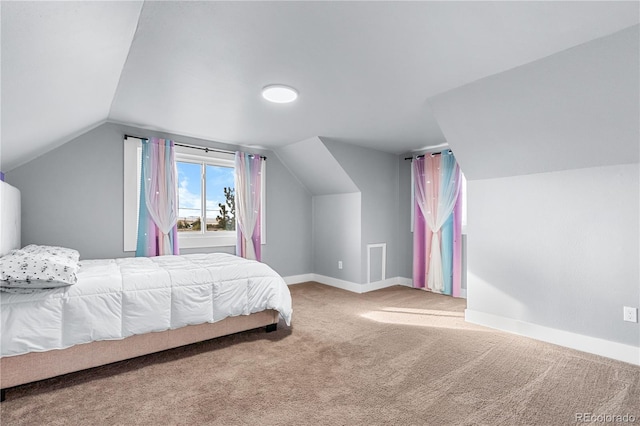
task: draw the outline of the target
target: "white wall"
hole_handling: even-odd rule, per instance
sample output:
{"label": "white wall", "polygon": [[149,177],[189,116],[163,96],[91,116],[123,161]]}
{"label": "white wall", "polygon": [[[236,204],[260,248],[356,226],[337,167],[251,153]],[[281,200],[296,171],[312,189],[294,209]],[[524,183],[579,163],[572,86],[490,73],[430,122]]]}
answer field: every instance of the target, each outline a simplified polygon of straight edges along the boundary
{"label": "white wall", "polygon": [[[640,348],[640,328],[638,323],[623,322],[623,305],[638,307],[640,303],[639,242],[639,167],[637,163],[510,177],[468,181],[468,311],[492,315],[511,321],[517,321]],[[566,340],[555,342],[572,346]],[[592,155],[607,155],[601,152]]]}

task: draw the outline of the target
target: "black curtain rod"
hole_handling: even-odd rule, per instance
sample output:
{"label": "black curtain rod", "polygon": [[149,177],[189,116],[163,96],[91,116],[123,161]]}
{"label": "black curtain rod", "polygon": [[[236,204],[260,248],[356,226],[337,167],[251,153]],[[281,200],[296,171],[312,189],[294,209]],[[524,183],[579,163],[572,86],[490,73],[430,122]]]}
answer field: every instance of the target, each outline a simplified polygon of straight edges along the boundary
{"label": "black curtain rod", "polygon": [[[438,155],[442,155],[444,153],[450,153],[453,151],[449,150],[447,150],[445,151],[433,153],[429,153],[429,155],[434,156]],[[418,155],[414,158],[421,158],[428,154],[423,154],[422,155]],[[411,160],[415,157],[405,157],[405,160]]]}
{"label": "black curtain rod", "polygon": [[[235,154],[235,152],[233,151],[204,147],[198,146],[179,143],[174,141],[175,146],[185,147],[195,149],[203,150],[207,153],[211,151],[211,152],[215,152],[231,154]],[[126,139],[130,137],[139,139],[144,140],[148,140],[148,138],[129,135],[125,134],[124,137]],[[268,157],[260,155],[265,161]],[[256,155],[255,153],[251,155]]]}

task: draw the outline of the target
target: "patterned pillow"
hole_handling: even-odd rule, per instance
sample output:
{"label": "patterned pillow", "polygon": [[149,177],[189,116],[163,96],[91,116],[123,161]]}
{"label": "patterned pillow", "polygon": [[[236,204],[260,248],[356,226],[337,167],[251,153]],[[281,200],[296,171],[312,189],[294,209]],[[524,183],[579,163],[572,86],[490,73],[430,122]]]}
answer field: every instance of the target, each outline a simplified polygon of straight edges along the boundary
{"label": "patterned pillow", "polygon": [[[63,287],[51,288],[36,288],[8,287],[0,286],[0,292],[4,292],[14,294],[27,294],[40,293],[40,294],[44,291],[48,291],[61,289]],[[7,283],[5,282],[0,280],[0,283]]]}
{"label": "patterned pillow", "polygon": [[53,246],[39,245],[31,244],[21,249],[20,251],[33,254],[40,254],[58,256],[66,258],[75,262],[79,262],[79,253],[77,250],[63,247]]}
{"label": "patterned pillow", "polygon": [[78,260],[80,255],[75,250],[56,247],[30,245],[21,250],[13,250],[7,255],[0,258],[0,286],[15,288],[52,288],[74,284],[78,281],[76,275],[80,266]]}

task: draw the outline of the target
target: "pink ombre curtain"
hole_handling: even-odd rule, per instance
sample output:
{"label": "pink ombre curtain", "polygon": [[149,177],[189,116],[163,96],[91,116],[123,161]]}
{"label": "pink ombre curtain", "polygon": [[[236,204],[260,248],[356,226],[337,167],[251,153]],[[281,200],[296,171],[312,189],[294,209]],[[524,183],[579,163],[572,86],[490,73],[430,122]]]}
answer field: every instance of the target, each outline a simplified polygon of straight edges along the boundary
{"label": "pink ombre curtain", "polygon": [[177,221],[178,209],[174,144],[171,140],[152,138],[142,142],[142,153],[140,199],[140,207],[138,225],[138,234],[136,256],[153,256],[179,254],[177,232]]}
{"label": "pink ombre curtain", "polygon": [[414,206],[414,240],[413,281],[414,287],[423,288],[440,293],[459,296],[461,283],[461,198],[460,189],[462,176],[458,165],[452,153],[448,151],[440,155],[428,155],[412,160],[415,199]]}
{"label": "pink ombre curtain", "polygon": [[235,160],[235,176],[237,236],[236,255],[249,259],[261,261],[261,237],[260,233],[261,197],[262,190],[261,186],[264,160],[261,156],[236,151]]}

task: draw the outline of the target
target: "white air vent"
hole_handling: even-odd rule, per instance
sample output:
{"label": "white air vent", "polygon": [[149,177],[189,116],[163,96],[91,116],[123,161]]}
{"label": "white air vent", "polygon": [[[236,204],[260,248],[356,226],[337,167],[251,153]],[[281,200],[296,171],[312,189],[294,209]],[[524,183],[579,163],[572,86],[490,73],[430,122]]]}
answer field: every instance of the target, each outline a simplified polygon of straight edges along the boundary
{"label": "white air vent", "polygon": [[367,244],[367,283],[382,281],[386,279],[386,243],[379,243],[375,244]]}

